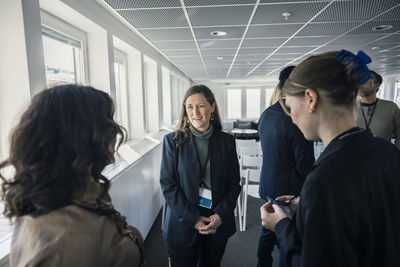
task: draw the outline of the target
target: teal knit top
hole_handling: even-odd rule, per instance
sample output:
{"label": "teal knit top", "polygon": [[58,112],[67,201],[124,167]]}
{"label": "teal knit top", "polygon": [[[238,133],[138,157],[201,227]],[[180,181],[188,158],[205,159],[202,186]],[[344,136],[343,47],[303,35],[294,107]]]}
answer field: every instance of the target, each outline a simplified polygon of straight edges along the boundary
{"label": "teal knit top", "polygon": [[209,158],[208,162],[207,159],[209,139],[212,134],[213,130],[213,126],[211,124],[210,127],[204,132],[200,132],[195,129],[191,124],[189,128],[193,136],[194,141],[196,146],[198,157],[200,161],[200,167],[202,171],[204,167],[205,162],[207,161],[207,163],[203,176],[204,177],[201,177],[202,184],[204,188],[211,189],[210,165],[210,160]]}

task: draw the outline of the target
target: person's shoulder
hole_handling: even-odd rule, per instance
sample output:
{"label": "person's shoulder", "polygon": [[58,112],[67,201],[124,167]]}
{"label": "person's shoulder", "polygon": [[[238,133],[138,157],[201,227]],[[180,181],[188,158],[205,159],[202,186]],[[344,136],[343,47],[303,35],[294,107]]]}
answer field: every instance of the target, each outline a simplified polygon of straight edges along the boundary
{"label": "person's shoulder", "polygon": [[234,139],[233,135],[223,130],[218,130],[217,132],[216,130],[216,135],[220,137],[222,139],[230,140],[234,140]]}
{"label": "person's shoulder", "polygon": [[170,144],[175,143],[177,138],[181,133],[180,131],[173,131],[175,132],[171,132],[165,135],[164,136],[164,141],[170,143]]}
{"label": "person's shoulder", "polygon": [[379,99],[378,104],[383,105],[390,107],[394,107],[398,108],[397,104],[392,101],[387,100],[383,99]]}

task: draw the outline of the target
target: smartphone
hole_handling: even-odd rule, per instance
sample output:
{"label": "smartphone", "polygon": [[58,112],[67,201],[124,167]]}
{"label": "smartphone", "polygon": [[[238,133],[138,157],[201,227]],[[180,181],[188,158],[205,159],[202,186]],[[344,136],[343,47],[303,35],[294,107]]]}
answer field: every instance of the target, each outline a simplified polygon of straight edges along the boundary
{"label": "smartphone", "polygon": [[287,201],[281,201],[271,198],[267,196],[268,201],[272,203],[270,204],[275,204],[281,206],[288,206],[292,205],[293,201],[294,203],[295,198],[293,198],[289,201],[285,202]]}
{"label": "smartphone", "polygon": [[296,198],[297,197],[293,197],[290,201],[284,202],[286,201],[281,201],[267,197],[269,202],[271,202],[271,204],[275,204],[279,206],[290,219],[292,219],[294,214],[294,213],[290,208],[289,206],[293,203]]}

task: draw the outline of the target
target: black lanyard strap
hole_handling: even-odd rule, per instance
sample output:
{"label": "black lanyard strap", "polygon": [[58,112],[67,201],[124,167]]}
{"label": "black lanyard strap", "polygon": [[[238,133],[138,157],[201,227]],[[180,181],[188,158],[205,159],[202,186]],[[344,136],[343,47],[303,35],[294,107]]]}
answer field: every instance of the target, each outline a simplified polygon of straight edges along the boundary
{"label": "black lanyard strap", "polygon": [[205,162],[203,166],[201,163],[201,162],[199,154],[197,147],[196,142],[195,142],[197,158],[200,166],[200,173],[201,183],[201,187],[204,187],[205,183],[205,180],[206,168],[210,158],[210,152],[208,147],[207,151],[207,157]]}
{"label": "black lanyard strap", "polygon": [[[367,129],[370,129],[369,126],[371,122],[373,116],[375,112],[378,100],[376,102],[371,105],[368,106],[368,109],[372,108],[371,109],[371,114],[369,118],[368,123],[361,103],[360,107],[362,112],[362,113],[365,124]],[[368,111],[367,115],[368,117],[368,113],[369,113]],[[370,107],[372,106],[373,108]]]}

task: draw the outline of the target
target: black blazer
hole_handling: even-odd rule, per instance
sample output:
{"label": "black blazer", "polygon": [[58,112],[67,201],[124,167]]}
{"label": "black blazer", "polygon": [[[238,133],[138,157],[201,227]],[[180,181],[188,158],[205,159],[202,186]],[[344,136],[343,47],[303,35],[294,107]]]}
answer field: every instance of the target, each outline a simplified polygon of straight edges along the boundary
{"label": "black blazer", "polygon": [[259,194],[261,198],[267,201],[267,196],[273,198],[283,195],[299,195],[304,182],[314,163],[314,158],[313,143],[306,140],[303,134],[293,122],[289,116],[285,114],[279,102],[278,102],[266,109],[260,117],[259,121],[258,128],[263,154],[263,161],[260,180]]}
{"label": "black blazer", "polygon": [[385,266],[399,266],[400,250],[400,151],[392,144],[382,139],[373,137],[369,130],[362,129],[344,134],[331,141],[316,162],[314,168],[305,181],[294,220],[283,219],[276,226],[276,234],[280,248],[284,253],[287,266],[305,266],[309,267],[330,266],[358,266],[362,267]]}
{"label": "black blazer", "polygon": [[219,131],[214,131],[209,140],[211,185],[212,195],[212,210],[207,210],[198,206],[199,200],[199,187],[201,182],[200,175],[200,165],[198,161],[196,147],[194,141],[190,138],[176,149],[176,143],[175,132],[167,134],[164,138],[160,177],[160,182],[163,193],[168,206],[165,221],[163,236],[168,243],[181,246],[190,246],[197,240],[198,233],[194,226],[197,220],[200,215],[207,216],[217,213],[222,219],[222,225],[218,228],[216,233],[211,237],[219,240],[226,239],[232,235],[236,230],[234,215],[233,211],[236,205],[236,201],[241,189],[240,184],[239,167],[235,145],[235,141],[232,135]]}

